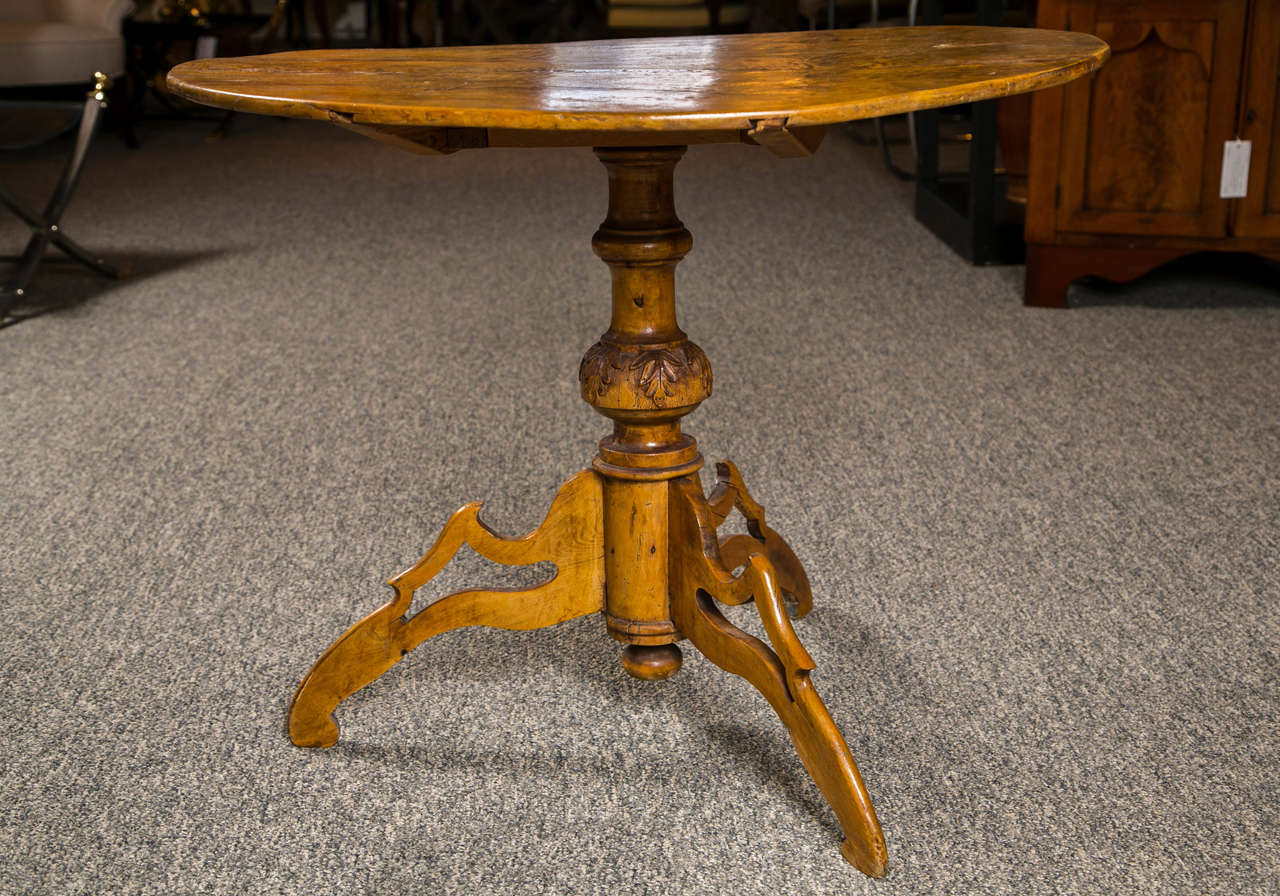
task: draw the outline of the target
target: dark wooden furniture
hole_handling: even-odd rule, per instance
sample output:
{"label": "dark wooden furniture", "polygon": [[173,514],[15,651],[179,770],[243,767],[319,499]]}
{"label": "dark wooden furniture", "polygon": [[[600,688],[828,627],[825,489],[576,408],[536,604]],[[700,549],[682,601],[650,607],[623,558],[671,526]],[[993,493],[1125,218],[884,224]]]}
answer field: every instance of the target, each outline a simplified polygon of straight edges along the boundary
{"label": "dark wooden furniture", "polygon": [[[1068,284],[1085,274],[1125,282],[1181,255],[1208,250],[1249,252],[1280,261],[1280,142],[1277,138],[1280,67],[1280,4],[1270,0],[1040,0],[1038,25],[1094,34],[1111,43],[1115,57],[1096,77],[1033,97],[1031,154],[1028,183],[1026,304],[1065,307]],[[1253,142],[1247,196],[1227,199],[1219,196],[1225,143],[1238,137]]]}
{"label": "dark wooden furniture", "polygon": [[[608,634],[626,644],[621,663],[642,680],[665,678],[680,668],[678,640],[686,639],[722,668],[746,678],[759,690],[785,724],[801,760],[840,819],[846,859],[870,876],[885,874],[886,850],[879,822],[849,749],[809,678],[814,664],[797,638],[783,600],[789,594],[802,616],[812,605],[807,575],[786,542],[771,529],[731,463],[718,465],[718,486],[706,496],[696,473],[704,461],[679,421],[712,394],[711,363],[677,325],[673,270],[692,244],[673,207],[673,170],[690,143],[747,142],[787,157],[810,154],[828,124],[1056,85],[1095,70],[1107,56],[1106,44],[1086,35],[1020,30],[944,28],[725,36],[404,51],[299,52],[245,60],[202,60],[177,67],[168,76],[172,90],[194,100],[245,111],[327,120],[412,151],[434,153],[489,146],[593,146],[608,172],[609,206],[591,245],[613,273],[611,325],[580,362],[581,397],[614,423],[590,467],[564,484],[541,527],[520,538],[501,537],[480,522],[478,502],[458,509],[424,559],[390,581],[396,597],[335,640],[303,680],[290,707],[289,736],[301,746],[332,746],[340,733],[332,714],[341,700],[379,677],[424,640],[461,625],[533,630],[587,614],[602,614]],[[494,562],[511,565],[554,563],[553,578],[525,591],[456,591],[408,617],[414,591],[429,582],[464,544]],[[746,634],[728,621],[718,607],[754,602],[769,643]],[[748,534],[718,535],[717,530],[735,508],[745,517]]]}
{"label": "dark wooden furniture", "polygon": [[[199,53],[201,40],[210,40],[213,54],[236,56],[272,52],[285,25],[291,32],[306,37],[305,0],[278,0],[270,14],[255,13],[249,0],[242,0],[239,12],[224,11],[203,13],[194,5],[171,4],[136,12],[125,19],[122,26],[126,47],[126,77],[120,90],[117,117],[124,140],[131,149],[140,146],[135,127],[143,120],[148,98],[153,99],[172,116],[190,117],[193,113],[175,106],[165,90],[164,76],[177,61],[190,59]],[[324,0],[312,0],[321,27],[325,47],[329,44],[327,17]],[[213,137],[224,136],[231,124],[232,112],[218,117]]]}

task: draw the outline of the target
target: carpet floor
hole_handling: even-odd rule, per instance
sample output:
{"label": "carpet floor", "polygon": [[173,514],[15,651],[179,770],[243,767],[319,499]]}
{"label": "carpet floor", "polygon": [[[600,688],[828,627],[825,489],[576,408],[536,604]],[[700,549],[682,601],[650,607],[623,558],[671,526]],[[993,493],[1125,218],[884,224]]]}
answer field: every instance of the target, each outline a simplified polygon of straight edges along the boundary
{"label": "carpet floor", "polygon": [[[971,268],[912,219],[910,189],[884,172],[874,151],[835,131],[813,159],[784,162],[747,147],[693,148],[677,170],[677,204],[696,244],[678,272],[682,324],[715,365],[715,395],[687,421],[708,460],[731,457],[812,578],[816,609],[795,627],[818,666],[813,679],[850,743],[887,834],[890,876],[871,882],[841,861],[838,826],[764,699],[689,649],[680,674],[660,684],[629,680],[598,617],[524,634],[477,628],[437,637],[340,707],[341,743],[321,752],[290,745],[284,711],[298,680],[337,634],[390,597],[382,582],[421,555],[453,508],[479,497],[499,532],[535,527],[561,482],[587,465],[607,424],[577,397],[577,361],[607,325],[609,275],[588,244],[604,212],[605,172],[588,151],[496,150],[422,159],[316,124],[240,117],[226,140],[208,142],[208,123],[147,123],[137,152],[100,139],[64,226],[78,240],[135,269],[115,284],[49,265],[34,294],[86,300],[0,331],[0,892],[30,894],[686,893],[691,894],[1228,894],[1280,892],[1280,306],[1274,284],[1229,272],[1166,271],[1124,289],[1075,288],[1069,312],[1023,308],[1020,268]],[[57,178],[50,147],[5,155],[0,177],[34,202]],[[533,580],[462,555],[439,577],[437,591]],[[5,220],[0,242],[17,249],[24,231]],[[731,618],[755,632],[748,606]]]}

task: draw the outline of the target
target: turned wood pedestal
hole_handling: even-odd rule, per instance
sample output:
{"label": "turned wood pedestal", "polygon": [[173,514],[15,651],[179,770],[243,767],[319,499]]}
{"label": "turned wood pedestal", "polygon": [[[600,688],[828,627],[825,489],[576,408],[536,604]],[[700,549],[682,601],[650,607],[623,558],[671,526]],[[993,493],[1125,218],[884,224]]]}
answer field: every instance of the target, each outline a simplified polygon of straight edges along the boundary
{"label": "turned wood pedestal", "polygon": [[[879,823],[851,752],[810,680],[813,662],[798,639],[786,607],[801,617],[813,607],[809,582],[791,547],[771,529],[733,464],[720,463],[714,490],[705,495],[698,474],[704,460],[680,421],[713,393],[711,363],[678,326],[673,271],[692,243],[673,205],[673,172],[688,143],[747,142],[784,157],[811,154],[829,123],[1000,95],[1064,82],[1098,67],[1107,47],[1092,37],[1041,32],[940,28],[743,36],[444,50],[286,53],[255,60],[203,60],[174,68],[169,87],[190,99],[239,110],[323,119],[414,152],[440,153],[491,146],[592,146],[608,172],[609,211],[591,243],[612,273],[611,325],[583,357],[578,376],[582,398],[613,423],[590,466],[564,483],[539,528],[519,538],[499,536],[479,519],[479,502],[458,509],[423,559],[391,580],[395,599],[351,627],[326,650],[299,686],[289,710],[289,735],[298,746],[330,747],[340,735],[333,713],[343,699],[376,679],[430,637],[465,625],[531,630],[599,612],[629,674],[648,680],[667,678],[680,668],[682,639],[723,669],[746,679],[768,700],[844,830],[844,858],[870,876],[886,873],[886,846]],[[435,577],[464,544],[499,565],[554,564],[555,575],[530,589],[456,591],[410,616],[414,592]],[[751,636],[729,622],[718,607],[750,603],[758,610],[767,641]],[[746,521],[746,533],[720,535],[718,531],[735,508]]]}
{"label": "turned wood pedestal", "polygon": [[[480,521],[478,502],[455,512],[434,546],[418,563],[390,581],[396,598],[351,628],[325,652],[298,688],[289,712],[289,735],[298,746],[331,746],[339,737],[332,713],[343,698],[376,679],[428,637],[466,625],[531,630],[602,611],[609,636],[625,644],[620,661],[627,672],[641,679],[663,679],[678,671],[683,657],[675,642],[685,638],[718,666],[747,678],[770,703],[787,728],[803,762],[837,814],[846,835],[842,850],[849,861],[870,875],[884,874],[886,858],[883,834],[850,750],[808,677],[813,664],[794,632],[783,598],[790,595],[802,616],[813,606],[807,576],[790,548],[766,523],[763,509],[751,498],[733,464],[718,464],[716,489],[705,496],[697,473],[704,463],[695,439],[681,431],[681,420],[712,393],[712,370],[705,353],[677,326],[673,270],[691,246],[691,236],[675,215],[672,174],[684,147],[597,149],[609,173],[609,211],[591,244],[613,273],[611,326],[581,360],[579,379],[582,398],[613,422],[613,432],[600,441],[592,466],[563,485],[541,527],[521,538],[500,537]],[[464,544],[495,563],[514,565],[554,562],[558,571],[550,581],[524,591],[463,591],[442,598],[411,618],[407,616],[415,590],[436,575]],[[717,608],[717,602],[734,605],[754,600],[771,643],[767,644],[735,627]],[[748,533],[718,538],[717,528],[736,507],[746,518]]]}

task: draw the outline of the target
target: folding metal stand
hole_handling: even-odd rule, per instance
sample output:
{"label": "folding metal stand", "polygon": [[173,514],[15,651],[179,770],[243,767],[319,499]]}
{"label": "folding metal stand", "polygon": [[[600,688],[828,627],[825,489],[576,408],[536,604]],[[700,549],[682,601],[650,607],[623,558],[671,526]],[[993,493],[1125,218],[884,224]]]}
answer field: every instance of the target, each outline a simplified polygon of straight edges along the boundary
{"label": "folding metal stand", "polygon": [[5,256],[2,260],[16,263],[16,267],[0,289],[0,327],[18,320],[10,314],[26,297],[28,287],[50,244],[59,249],[72,259],[107,277],[116,278],[121,276],[121,271],[74,241],[61,230],[60,222],[78,182],[100,113],[106,106],[106,91],[112,83],[104,73],[96,72],[94,85],[87,95],[83,109],[73,152],[42,214],[38,214],[24,206],[4,185],[0,183],[0,202],[27,224],[32,232],[25,250],[20,256]]}
{"label": "folding metal stand", "polygon": [[[939,170],[940,110],[934,109],[915,113],[917,162],[915,212],[916,218],[969,262],[976,265],[1022,263],[1025,253],[1022,231],[1021,211],[1006,200],[1006,177],[998,169],[997,100],[970,103],[971,136],[968,176],[957,179],[941,175]],[[978,0],[975,24],[983,26],[999,25],[1006,5],[1004,0]],[[920,0],[919,23],[926,25],[942,24],[944,4],[941,0]]]}

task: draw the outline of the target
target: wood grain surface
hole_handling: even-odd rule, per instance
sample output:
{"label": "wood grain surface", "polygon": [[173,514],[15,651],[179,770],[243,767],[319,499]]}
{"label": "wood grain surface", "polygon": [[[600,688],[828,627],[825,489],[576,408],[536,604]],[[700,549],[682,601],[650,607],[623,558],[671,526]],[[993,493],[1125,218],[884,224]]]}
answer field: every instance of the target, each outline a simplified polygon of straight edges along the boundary
{"label": "wood grain surface", "polygon": [[964,27],[919,27],[613,40],[537,45],[485,46],[390,50],[322,50],[191,61],[172,69],[167,80],[172,92],[200,103],[247,112],[377,125],[601,132],[750,131],[760,120],[781,119],[790,127],[814,126],[1013,94],[1062,84],[1097,69],[1109,55],[1106,43],[1091,35],[1047,30]]}
{"label": "wood grain surface", "polygon": [[[550,626],[603,609],[604,585],[600,478],[590,470],[578,474],[562,486],[543,523],[531,533],[515,538],[498,535],[479,519],[480,501],[465,505],[453,514],[433,546],[419,562],[389,581],[396,598],[349,628],[320,657],[298,687],[289,709],[289,735],[297,746],[328,747],[338,742],[339,728],[333,713],[341,701],[383,675],[419,644],[443,632],[467,626],[484,626],[513,630],[529,630]],[[512,566],[553,562],[558,571],[544,583],[522,589],[471,589],[447,594],[413,615],[409,615],[415,591],[432,580],[465,545],[492,562]]]}
{"label": "wood grain surface", "polygon": [[[671,615],[680,632],[712,663],[747,680],[764,696],[783,723],[802,762],[836,814],[846,837],[840,849],[846,860],[870,877],[883,877],[887,870],[887,853],[883,832],[858,768],[843,736],[809,678],[816,665],[797,637],[785,610],[778,570],[766,552],[758,550],[745,556],[744,568],[735,575],[719,552],[716,525],[717,512],[703,495],[698,476],[689,476],[671,482]],[[767,643],[738,628],[722,614],[719,604],[735,606],[750,602],[757,608]],[[728,486],[731,477],[741,483],[735,469],[721,465],[720,487]],[[746,507],[758,506],[743,492]]]}

